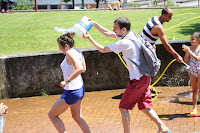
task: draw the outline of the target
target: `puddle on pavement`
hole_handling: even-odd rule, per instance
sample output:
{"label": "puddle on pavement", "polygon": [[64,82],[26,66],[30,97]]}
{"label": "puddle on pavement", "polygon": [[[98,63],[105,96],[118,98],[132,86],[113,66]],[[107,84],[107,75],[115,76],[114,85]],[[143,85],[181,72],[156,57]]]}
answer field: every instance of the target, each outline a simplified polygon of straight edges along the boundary
{"label": "puddle on pavement", "polygon": [[192,98],[192,94],[193,96],[192,91],[185,91],[187,92],[182,92],[177,94],[179,98],[180,97],[187,98]]}
{"label": "puddle on pavement", "polygon": [[[176,103],[188,105],[192,105],[192,91],[190,86],[186,87],[170,87],[169,88],[168,87],[169,91],[163,91],[166,90],[166,86],[165,88],[164,87],[160,87],[159,86],[159,90],[161,88],[161,92],[162,90],[162,95],[159,97],[159,93],[158,95],[159,101],[157,102],[162,103]],[[164,88],[163,90],[162,88]]]}

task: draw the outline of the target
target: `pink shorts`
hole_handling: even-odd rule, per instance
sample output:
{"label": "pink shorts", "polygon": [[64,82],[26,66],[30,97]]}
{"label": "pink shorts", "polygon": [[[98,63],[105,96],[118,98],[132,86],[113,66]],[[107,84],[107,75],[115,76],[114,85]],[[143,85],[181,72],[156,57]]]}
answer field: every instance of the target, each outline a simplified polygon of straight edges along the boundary
{"label": "pink shorts", "polygon": [[121,99],[119,106],[119,108],[132,110],[135,106],[137,102],[138,104],[139,111],[140,110],[148,108],[153,105],[151,98],[150,92],[150,88],[149,88],[151,81],[151,77],[143,76],[139,79],[141,80],[132,79],[134,80],[129,81],[128,86],[127,86],[125,91]]}

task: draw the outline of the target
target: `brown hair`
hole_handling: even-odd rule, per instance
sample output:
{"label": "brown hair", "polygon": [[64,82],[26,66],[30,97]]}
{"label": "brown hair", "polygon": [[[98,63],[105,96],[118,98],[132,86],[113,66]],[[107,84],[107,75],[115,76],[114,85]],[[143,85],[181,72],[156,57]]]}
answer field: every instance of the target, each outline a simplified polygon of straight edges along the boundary
{"label": "brown hair", "polygon": [[66,44],[70,46],[71,49],[74,45],[74,41],[73,38],[75,35],[75,33],[73,32],[69,32],[67,33],[66,33],[60,36],[57,40],[58,43],[64,47],[65,47]]}
{"label": "brown hair", "polygon": [[129,22],[128,18],[124,17],[121,17],[117,18],[114,22],[114,23],[118,23],[118,24],[120,28],[121,29],[125,27],[127,30],[128,31],[130,31],[131,25],[130,20]]}
{"label": "brown hair", "polygon": [[191,35],[194,35],[197,40],[200,39],[200,32],[195,32]]}

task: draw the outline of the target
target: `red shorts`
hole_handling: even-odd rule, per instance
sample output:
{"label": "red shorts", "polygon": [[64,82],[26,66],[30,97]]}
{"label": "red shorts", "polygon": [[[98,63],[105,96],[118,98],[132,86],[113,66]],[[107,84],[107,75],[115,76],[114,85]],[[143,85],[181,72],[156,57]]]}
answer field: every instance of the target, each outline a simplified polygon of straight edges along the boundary
{"label": "red shorts", "polygon": [[134,80],[129,81],[128,86],[127,86],[125,91],[121,99],[119,106],[119,108],[132,110],[133,108],[133,106],[134,108],[137,102],[138,104],[139,111],[140,110],[148,108],[153,105],[151,98],[150,89],[149,87],[151,82],[151,77],[143,76],[139,79],[141,80],[132,79]]}

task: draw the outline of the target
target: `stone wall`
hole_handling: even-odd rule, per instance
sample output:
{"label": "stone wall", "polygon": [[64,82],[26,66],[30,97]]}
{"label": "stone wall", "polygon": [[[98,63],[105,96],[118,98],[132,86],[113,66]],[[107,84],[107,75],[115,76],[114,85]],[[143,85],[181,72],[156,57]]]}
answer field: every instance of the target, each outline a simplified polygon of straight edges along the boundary
{"label": "stone wall", "polygon": [[[43,52],[26,54],[10,55],[6,55],[0,56],[0,74],[1,78],[0,83],[1,88],[0,93],[0,98],[10,98],[21,97],[34,96],[41,95],[43,91],[48,93],[46,94],[57,94],[62,93],[63,89],[58,85],[62,79],[62,73],[60,68],[60,64],[65,56],[59,51],[52,51],[50,52]],[[94,48],[89,48],[87,49],[82,49],[86,61],[87,67],[87,71],[82,75],[84,80],[86,91],[91,91],[111,89],[116,89],[125,88],[129,80],[128,72],[116,54],[110,53],[103,54],[98,51]],[[174,62],[169,68],[166,72],[162,79],[155,86],[176,86],[187,85],[189,77],[185,69],[184,65],[177,62]],[[157,44],[157,56],[161,59],[162,65],[160,70],[156,76],[152,78],[152,83],[156,81],[169,62],[174,59],[165,49],[159,41]],[[181,41],[171,41],[170,43],[178,53],[182,56],[184,56],[184,53],[181,48],[182,44],[189,45],[189,40],[183,40]]]}

